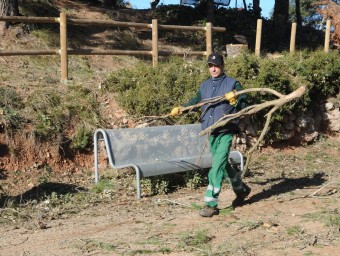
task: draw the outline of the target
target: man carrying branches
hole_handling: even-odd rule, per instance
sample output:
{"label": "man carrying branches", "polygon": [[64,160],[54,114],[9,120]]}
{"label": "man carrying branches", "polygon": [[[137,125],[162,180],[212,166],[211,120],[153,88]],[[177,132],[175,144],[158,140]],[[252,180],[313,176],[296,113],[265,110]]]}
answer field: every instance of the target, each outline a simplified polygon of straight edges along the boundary
{"label": "man carrying branches", "polygon": [[[174,116],[181,114],[185,107],[192,106],[209,99],[209,104],[203,104],[202,109],[201,119],[202,131],[219,121],[224,115],[233,114],[246,106],[245,95],[236,96],[235,92],[242,90],[240,83],[236,80],[227,76],[224,72],[224,63],[223,56],[218,53],[212,53],[208,58],[208,66],[211,77],[202,83],[195,97],[181,107],[175,107],[169,115]],[[238,126],[239,120],[236,119],[223,126],[220,126],[212,130],[209,137],[210,150],[213,157],[213,163],[208,175],[209,184],[205,193],[204,200],[206,206],[198,213],[203,217],[211,217],[219,214],[218,205],[218,198],[221,191],[222,183],[225,178],[229,178],[236,197],[231,204],[234,208],[242,205],[246,197],[250,194],[251,190],[242,180],[239,171],[235,170],[228,162],[228,158],[234,134],[238,131]],[[222,95],[225,99],[222,101],[210,102],[214,98],[219,99]]]}

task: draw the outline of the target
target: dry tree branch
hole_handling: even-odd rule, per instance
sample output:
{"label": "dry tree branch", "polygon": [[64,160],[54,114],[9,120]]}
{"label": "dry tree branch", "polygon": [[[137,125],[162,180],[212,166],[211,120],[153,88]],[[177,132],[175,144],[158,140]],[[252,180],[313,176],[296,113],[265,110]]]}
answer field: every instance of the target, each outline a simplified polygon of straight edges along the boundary
{"label": "dry tree branch", "polygon": [[243,90],[236,93],[238,95],[245,93],[252,92],[269,92],[279,97],[277,100],[267,101],[263,103],[250,106],[234,114],[226,115],[219,120],[213,125],[202,131],[199,135],[204,135],[210,133],[212,130],[225,125],[231,121],[237,118],[242,118],[249,115],[256,113],[261,110],[268,107],[272,107],[272,109],[267,113],[266,118],[266,122],[262,131],[259,137],[256,142],[248,152],[247,154],[247,158],[243,173],[242,174],[243,178],[247,174],[250,161],[251,161],[251,156],[260,143],[263,139],[268,130],[272,115],[276,110],[286,103],[301,97],[304,93],[306,89],[303,85],[301,87],[291,93],[287,95],[281,94],[274,90],[267,88],[252,88]]}
{"label": "dry tree branch", "polygon": [[[239,91],[234,94],[239,95],[246,93],[257,92],[263,93],[266,92],[271,93],[278,97],[278,99],[267,101],[263,103],[249,106],[238,112],[234,114],[225,115],[213,125],[202,131],[200,135],[210,134],[212,130],[225,125],[231,121],[235,119],[242,118],[246,116],[254,114],[265,108],[272,107],[272,108],[266,115],[266,122],[262,131],[259,137],[256,142],[248,152],[247,155],[247,159],[242,176],[244,177],[247,173],[252,154],[258,146],[263,139],[265,135],[269,130],[269,126],[273,113],[283,105],[293,100],[301,97],[304,93],[306,89],[305,86],[301,86],[301,87],[286,96],[272,89],[268,88],[251,88]],[[210,104],[224,100],[224,96],[220,96],[204,101],[192,106],[186,107],[182,107],[181,110],[182,112],[194,109],[206,104]]]}
{"label": "dry tree branch", "polygon": [[[249,164],[251,160],[251,156],[262,140],[269,129],[269,125],[272,117],[272,114],[283,105],[295,99],[300,98],[304,94],[306,90],[306,86],[302,86],[298,88],[298,89],[287,95],[282,94],[273,89],[267,88],[251,88],[235,92],[236,96],[247,93],[257,92],[262,93],[270,93],[278,97],[278,99],[273,100],[262,103],[249,106],[236,113],[227,115],[224,116],[213,125],[202,131],[200,135],[210,134],[213,130],[217,128],[225,125],[229,123],[230,121],[254,114],[266,108],[271,107],[273,108],[266,114],[266,122],[262,131],[259,137],[256,142],[248,152],[247,155],[247,159],[242,176],[244,177],[247,173]],[[219,102],[225,100],[225,96],[219,96],[217,97],[211,98],[200,102],[194,105],[186,107],[181,107],[181,112],[189,111],[200,107],[204,105]],[[168,114],[158,118],[167,118],[172,115]]]}
{"label": "dry tree branch", "polygon": [[[186,107],[181,107],[181,112],[188,112],[192,110],[200,107],[206,104],[209,104],[219,102],[225,100],[225,97],[223,96],[218,96],[216,97],[210,98],[206,100],[204,100],[194,105]],[[171,115],[170,113],[165,115],[159,116],[144,116],[137,119],[140,120],[146,120],[150,122],[150,121],[154,121],[156,119],[167,119],[172,116]],[[237,95],[239,94],[234,93]]]}
{"label": "dry tree branch", "polygon": [[303,86],[287,95],[283,95],[272,89],[266,88],[251,88],[236,92],[235,94],[238,95],[251,92],[269,92],[274,94],[280,98],[278,99],[264,102],[264,103],[249,106],[234,114],[225,115],[213,125],[209,127],[200,133],[200,135],[204,135],[210,133],[214,129],[218,127],[223,126],[235,119],[244,117],[258,112],[261,110],[271,106],[278,107],[274,111],[286,103],[302,96],[305,91],[305,87]]}

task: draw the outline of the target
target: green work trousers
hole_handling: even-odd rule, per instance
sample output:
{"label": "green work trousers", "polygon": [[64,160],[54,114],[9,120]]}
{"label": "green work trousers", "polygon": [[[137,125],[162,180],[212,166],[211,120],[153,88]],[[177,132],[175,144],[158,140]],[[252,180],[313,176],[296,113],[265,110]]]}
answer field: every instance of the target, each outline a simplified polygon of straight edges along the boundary
{"label": "green work trousers", "polygon": [[204,200],[206,205],[212,207],[217,207],[218,203],[218,199],[224,179],[229,179],[233,189],[235,193],[243,190],[243,184],[240,175],[240,173],[231,166],[228,160],[230,150],[232,142],[233,136],[232,134],[219,134],[217,135],[210,135],[209,140],[210,146],[210,150],[213,156],[212,167],[209,172],[208,177],[209,184],[205,194]]}

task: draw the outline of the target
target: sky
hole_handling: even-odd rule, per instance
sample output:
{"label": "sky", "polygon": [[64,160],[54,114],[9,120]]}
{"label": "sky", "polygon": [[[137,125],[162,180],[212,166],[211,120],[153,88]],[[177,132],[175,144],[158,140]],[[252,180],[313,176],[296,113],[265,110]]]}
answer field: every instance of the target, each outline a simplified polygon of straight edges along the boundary
{"label": "sky", "polygon": [[[269,18],[270,14],[273,9],[275,0],[263,0],[261,1],[260,2],[260,6],[262,9],[262,16]],[[150,8],[150,0],[128,0],[126,1],[130,1],[131,4],[133,9],[146,9]],[[180,4],[180,0],[160,0],[159,5],[162,4],[166,5],[173,4]],[[235,7],[235,6],[239,7],[243,7],[243,1],[239,0],[231,0],[230,7]],[[250,0],[246,0],[247,4],[253,2]]]}

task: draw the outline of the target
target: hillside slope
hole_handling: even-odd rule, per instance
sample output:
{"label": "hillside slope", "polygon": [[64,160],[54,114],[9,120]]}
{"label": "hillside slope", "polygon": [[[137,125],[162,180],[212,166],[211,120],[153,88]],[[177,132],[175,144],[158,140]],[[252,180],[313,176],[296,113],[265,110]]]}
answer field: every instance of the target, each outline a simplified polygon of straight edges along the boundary
{"label": "hillside slope", "polygon": [[[65,85],[60,82],[60,61],[58,56],[0,56],[1,83],[0,87],[17,92],[23,100],[24,104],[28,104],[36,94],[56,91],[61,95],[71,94],[70,87],[87,88],[96,93],[95,98],[99,107],[101,116],[105,117],[107,127],[116,127],[128,123],[128,118],[115,102],[112,95],[103,93],[103,83],[109,73],[115,70],[129,67],[138,61],[135,57],[123,56],[69,56],[69,82]],[[2,127],[0,131],[1,166],[2,188],[9,194],[20,194],[39,184],[43,176],[50,179],[64,177],[61,179],[77,181],[93,179],[87,175],[93,164],[92,152],[84,151],[80,153],[65,152],[55,138],[48,141],[40,141],[34,134],[33,126],[28,123],[19,132],[6,125],[7,116],[3,116],[0,120]],[[9,27],[0,43],[0,50],[26,50],[53,49],[58,48],[58,33],[53,26],[42,29],[37,25],[18,24]],[[150,39],[139,39],[137,35],[128,30],[111,29],[100,27],[71,27],[67,30],[70,37],[70,47],[100,49],[111,48],[118,44],[123,32],[129,35],[139,44],[148,47]],[[90,5],[82,1],[63,1],[54,1],[56,10],[67,11],[68,17],[73,18],[106,20],[113,17],[117,20],[135,22],[150,22],[151,10],[124,10],[116,11]],[[64,134],[70,134],[74,128],[71,124]],[[18,115],[29,116],[27,109],[21,109],[26,113],[18,113]]]}

